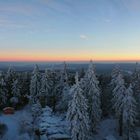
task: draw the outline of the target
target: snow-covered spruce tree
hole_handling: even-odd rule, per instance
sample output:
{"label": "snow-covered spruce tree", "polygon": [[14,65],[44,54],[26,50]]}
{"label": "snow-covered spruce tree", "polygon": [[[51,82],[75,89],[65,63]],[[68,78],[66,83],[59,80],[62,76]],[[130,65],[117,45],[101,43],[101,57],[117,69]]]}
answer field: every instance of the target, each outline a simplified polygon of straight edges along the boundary
{"label": "snow-covered spruce tree", "polygon": [[66,62],[64,62],[62,71],[61,72],[61,77],[60,81],[63,83],[68,83],[68,77],[67,70],[67,66]]}
{"label": "snow-covered spruce tree", "polygon": [[16,73],[12,66],[10,66],[5,76],[6,88],[8,92],[7,96],[8,94],[8,98],[11,98],[12,96],[12,86],[13,82],[16,78]]}
{"label": "snow-covered spruce tree", "polygon": [[113,108],[115,111],[117,117],[119,121],[119,135],[122,136],[123,132],[123,102],[125,91],[126,90],[125,83],[123,77],[121,73],[119,73],[118,77],[117,77],[115,82],[116,84],[116,85],[113,91],[113,96],[112,100]]}
{"label": "snow-covered spruce tree", "polygon": [[54,69],[51,69],[49,72],[49,78],[51,82],[52,85],[50,91],[48,98],[47,105],[51,106],[53,111],[57,110],[56,109],[56,105],[58,101],[58,96],[59,96],[57,91],[57,87],[59,79],[58,74]]}
{"label": "snow-covered spruce tree", "polygon": [[20,83],[18,81],[18,79],[17,79],[13,81],[12,86],[12,98],[11,96],[10,101],[14,106],[18,103],[19,103],[20,98],[21,96],[21,94],[20,90],[21,92]]}
{"label": "snow-covered spruce tree", "polygon": [[111,75],[111,81],[110,85],[112,89],[116,86],[116,79],[121,71],[120,68],[119,64],[118,66],[117,64],[113,69]]}
{"label": "snow-covered spruce tree", "polygon": [[63,112],[67,111],[69,102],[72,98],[72,95],[70,91],[70,87],[71,86],[67,85],[63,88],[62,93],[62,98],[60,102],[59,100],[59,102],[56,108],[58,108],[56,109],[60,111]]}
{"label": "snow-covered spruce tree", "polygon": [[66,63],[64,62],[62,70],[60,72],[60,79],[59,77],[60,81],[59,79],[56,89],[57,87],[57,93],[58,93],[60,100],[62,97],[63,88],[68,85],[68,80],[67,67]]}
{"label": "snow-covered spruce tree", "polygon": [[137,112],[136,105],[136,101],[134,97],[133,98],[133,93],[132,86],[130,83],[130,86],[125,90],[125,94],[123,100],[123,118],[124,134],[125,134],[124,139],[129,140],[133,140],[135,139],[134,134],[134,128],[136,120]]}
{"label": "snow-covered spruce tree", "polygon": [[134,71],[132,75],[132,81],[134,82],[138,80],[139,78],[140,80],[140,67],[138,63],[136,63]]}
{"label": "snow-covered spruce tree", "polygon": [[77,73],[75,77],[76,83],[76,85],[72,87],[76,89],[73,89],[74,93],[72,101],[70,101],[68,109],[67,116],[68,121],[70,121],[70,126],[71,136],[72,140],[84,140],[88,139],[89,133],[89,123],[88,110],[87,101],[84,96],[83,94],[83,90],[81,88],[79,84],[78,78],[78,74]]}
{"label": "snow-covered spruce tree", "polygon": [[101,97],[101,91],[99,87],[99,81],[97,79],[95,72],[95,67],[92,62],[92,60],[89,65],[89,67],[83,80],[84,86],[84,92],[88,100],[88,105],[89,115],[91,123],[91,130],[94,131],[101,118],[101,112],[102,114],[101,107],[101,100],[100,95]]}
{"label": "snow-covered spruce tree", "polygon": [[42,104],[45,105],[47,104],[47,97],[48,99],[49,101],[49,97],[51,93],[49,92],[51,92],[52,84],[53,84],[51,79],[50,78],[48,70],[46,69],[44,74],[42,75],[41,82],[40,95],[40,99]]}
{"label": "snow-covered spruce tree", "polygon": [[[110,81],[108,85],[106,86],[105,90],[108,89],[108,94],[107,94],[109,98],[110,103],[110,107],[111,105],[112,106],[112,101],[111,100],[113,97],[112,93],[114,89],[115,88],[117,83],[115,82],[118,80],[116,80],[118,76],[121,72],[120,66],[118,64],[116,65],[115,66],[112,71],[110,76],[108,77],[110,77]],[[114,109],[112,108],[111,106],[110,109],[109,107],[111,113],[115,111],[111,109]],[[104,100],[102,97],[102,102]]]}
{"label": "snow-covered spruce tree", "polygon": [[99,80],[98,82],[95,70],[95,66],[92,61],[93,60],[91,60],[87,70],[85,73],[84,77],[80,80],[80,84],[83,90],[84,90],[84,94],[88,99],[88,96],[89,98],[88,93],[90,87],[89,83],[90,79],[91,74],[90,76],[91,73],[91,71],[94,76],[96,84],[97,86],[99,84]]}
{"label": "snow-covered spruce tree", "polygon": [[6,88],[6,83],[3,77],[0,79],[0,106],[6,104],[7,100],[7,92],[8,92]]}
{"label": "snow-covered spruce tree", "polygon": [[[55,88],[57,90],[55,91],[57,95],[57,104],[56,102],[57,106],[56,108],[63,111],[68,104],[67,100],[66,102],[68,93],[69,87],[68,79],[67,66],[65,62],[64,61],[63,67],[58,76],[58,80]],[[64,101],[66,106],[64,107],[62,103]]]}
{"label": "snow-covered spruce tree", "polygon": [[15,71],[13,67],[11,66],[9,66],[6,76],[6,80],[13,80],[14,77],[15,79]]}
{"label": "snow-covered spruce tree", "polygon": [[140,65],[137,63],[136,63],[134,72],[133,73],[131,76],[133,89],[135,100],[136,98],[137,106],[138,113],[137,118],[138,122],[137,122],[140,126]]}
{"label": "snow-covered spruce tree", "polygon": [[35,65],[35,67],[32,74],[30,86],[30,102],[32,103],[37,101],[35,100],[38,100],[40,94],[41,82],[41,76],[39,70],[38,65]]}
{"label": "snow-covered spruce tree", "polygon": [[18,79],[17,79],[13,81],[12,86],[12,93],[13,97],[15,97],[20,98],[21,94],[20,93],[21,88],[20,90],[20,85],[18,81]]}
{"label": "snow-covered spruce tree", "polygon": [[31,104],[31,111],[33,122],[34,131],[36,129],[38,129],[39,122],[39,118],[42,112],[42,108],[40,103],[39,100],[35,100],[37,101]]}
{"label": "snow-covered spruce tree", "polygon": [[132,78],[131,82],[132,80],[132,84],[134,91],[134,95],[138,97],[140,90],[140,85],[139,87],[140,83],[140,67],[138,63],[137,62],[133,73],[132,72],[131,80]]}

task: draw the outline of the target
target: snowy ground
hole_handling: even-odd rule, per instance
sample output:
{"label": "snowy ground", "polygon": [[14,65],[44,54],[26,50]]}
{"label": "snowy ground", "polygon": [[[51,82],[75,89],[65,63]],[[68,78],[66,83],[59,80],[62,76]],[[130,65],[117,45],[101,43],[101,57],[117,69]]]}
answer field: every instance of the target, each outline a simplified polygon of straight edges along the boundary
{"label": "snowy ground", "polygon": [[[117,130],[116,124],[117,124],[115,119],[111,118],[107,119],[104,119],[103,122],[102,120],[98,128],[97,133],[94,137],[95,140],[105,140],[105,138],[108,138],[110,140],[121,140],[118,135],[117,132],[116,128]],[[110,137],[112,137],[116,138],[114,139]]]}
{"label": "snowy ground", "polygon": [[[19,137],[20,139],[22,135],[20,135],[19,130],[20,127],[19,126],[21,120],[26,117],[26,118],[30,118],[31,117],[29,111],[28,112],[28,107],[27,107],[22,110],[14,112],[16,113],[11,115],[6,115],[2,113],[1,112],[0,118],[0,122],[1,122],[7,125],[8,129],[7,133],[6,134],[2,140],[20,140]],[[49,136],[47,137],[58,137],[62,136],[64,137],[68,137],[68,135],[66,135],[65,129],[67,128],[67,124],[63,119],[62,121],[62,116],[60,116],[52,115],[52,113],[48,111],[45,110],[45,113],[42,114],[42,119],[43,119],[41,123],[40,124],[42,129],[48,130],[47,131]],[[22,140],[29,139],[27,138],[22,138]],[[27,137],[29,136],[24,136]]]}
{"label": "snowy ground", "polygon": [[[6,124],[8,128],[8,131],[5,137],[4,136],[4,140],[20,140],[16,138],[19,136],[19,123],[21,119],[26,114],[27,117],[30,117],[30,114],[26,110],[28,109],[24,109],[24,110],[14,112],[16,113],[12,115],[7,115],[1,114],[0,117],[0,122],[2,122]],[[116,120],[115,120],[112,118],[107,118],[109,119],[104,119],[100,124],[97,131],[97,134],[93,136],[94,138],[94,140],[104,140],[107,136],[108,138],[114,136],[112,137],[117,138],[114,140],[120,140],[116,132],[117,132],[116,127]],[[51,130],[51,133],[57,130],[55,125],[55,127],[54,128],[54,123],[58,125],[61,122],[57,117],[51,116],[49,113],[45,112],[48,114],[44,114],[44,117],[46,117],[44,123],[41,124],[44,126],[44,124],[47,125],[48,129],[47,128],[48,132]],[[59,129],[60,132],[60,127],[58,126],[57,126]],[[55,123],[56,121],[57,119],[57,123]],[[63,125],[65,126],[64,123]],[[54,130],[51,129],[53,128]],[[115,139],[110,139],[113,140]],[[49,118],[50,117],[52,118]],[[59,123],[58,122],[59,120]]]}
{"label": "snowy ground", "polygon": [[64,118],[64,116],[59,114],[60,115],[53,114],[51,109],[48,107],[47,107],[43,109],[43,112],[41,116],[40,125],[40,131],[47,134],[49,140],[50,139],[59,138],[63,139],[65,138],[70,139],[69,131],[67,130],[69,130],[68,127],[68,123]]}
{"label": "snowy ground", "polygon": [[11,115],[7,115],[3,114],[0,115],[0,122],[1,122],[7,125],[8,129],[8,130],[4,138],[2,139],[7,140],[16,140],[16,137],[20,136],[19,135],[19,123],[21,119],[25,114],[25,112],[27,116],[29,114],[24,110],[20,110],[22,111],[16,111],[15,114]]}

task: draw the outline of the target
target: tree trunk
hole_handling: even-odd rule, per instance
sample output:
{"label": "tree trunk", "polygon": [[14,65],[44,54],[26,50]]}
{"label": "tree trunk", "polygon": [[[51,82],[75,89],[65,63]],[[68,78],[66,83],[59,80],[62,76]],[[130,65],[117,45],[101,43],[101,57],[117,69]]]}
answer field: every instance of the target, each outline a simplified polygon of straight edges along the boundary
{"label": "tree trunk", "polygon": [[131,134],[130,129],[130,125],[128,121],[128,131],[127,140],[131,139],[130,138],[130,134],[131,136],[130,132]]}
{"label": "tree trunk", "polygon": [[53,104],[53,113],[55,111],[56,107],[56,99],[54,95],[53,98],[53,102],[52,100]]}
{"label": "tree trunk", "polygon": [[119,120],[119,135],[122,136],[123,136],[123,113],[121,113]]}

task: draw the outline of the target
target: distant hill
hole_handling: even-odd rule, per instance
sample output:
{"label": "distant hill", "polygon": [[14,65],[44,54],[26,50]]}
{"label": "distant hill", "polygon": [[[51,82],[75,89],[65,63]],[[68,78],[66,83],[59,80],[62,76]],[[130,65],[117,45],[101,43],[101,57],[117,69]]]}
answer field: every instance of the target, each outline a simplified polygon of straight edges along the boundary
{"label": "distant hill", "polygon": [[[32,71],[34,67],[35,64],[39,64],[38,65],[40,69],[41,70],[45,70],[45,68],[52,69],[58,69],[58,70],[63,68],[63,63],[57,63],[53,62],[55,63],[50,63],[46,62],[48,63],[42,62],[43,63],[37,62],[38,63],[28,62],[0,62],[0,71],[7,71],[8,68],[11,64],[15,69],[17,71]],[[130,73],[134,70],[135,66],[135,63],[95,63],[96,67],[97,73],[110,73],[115,65],[118,64],[119,64],[121,69],[126,72]],[[86,70],[88,66],[88,63],[67,63],[67,68],[75,71],[76,70],[80,70],[82,68]]]}

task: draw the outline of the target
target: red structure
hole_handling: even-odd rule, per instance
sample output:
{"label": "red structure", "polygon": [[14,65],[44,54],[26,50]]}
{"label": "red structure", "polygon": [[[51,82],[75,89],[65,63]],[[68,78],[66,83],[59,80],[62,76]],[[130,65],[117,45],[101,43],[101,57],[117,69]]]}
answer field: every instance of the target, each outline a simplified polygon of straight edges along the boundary
{"label": "red structure", "polygon": [[15,111],[14,108],[10,107],[7,107],[3,109],[4,114],[8,114],[6,115],[10,114],[14,114]]}

